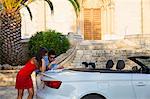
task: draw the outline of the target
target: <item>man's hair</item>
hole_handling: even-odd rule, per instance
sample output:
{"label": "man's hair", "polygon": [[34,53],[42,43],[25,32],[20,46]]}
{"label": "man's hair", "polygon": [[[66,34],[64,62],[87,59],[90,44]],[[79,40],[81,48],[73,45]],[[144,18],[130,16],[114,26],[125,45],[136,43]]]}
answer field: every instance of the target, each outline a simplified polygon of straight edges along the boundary
{"label": "man's hair", "polygon": [[56,55],[55,51],[54,50],[50,50],[48,53],[48,56],[52,55]]}

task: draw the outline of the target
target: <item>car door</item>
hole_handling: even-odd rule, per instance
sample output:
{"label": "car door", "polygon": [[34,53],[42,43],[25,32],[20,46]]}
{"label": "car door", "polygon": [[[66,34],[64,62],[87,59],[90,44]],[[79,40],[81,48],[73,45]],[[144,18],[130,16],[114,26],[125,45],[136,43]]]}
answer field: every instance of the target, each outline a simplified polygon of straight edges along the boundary
{"label": "car door", "polygon": [[[100,79],[104,82],[109,84],[108,85],[106,93],[108,97],[106,98],[111,99],[136,99],[134,91],[132,85],[131,80],[132,74],[130,73],[101,73]],[[100,87],[100,82],[99,85]]]}
{"label": "car door", "polygon": [[150,74],[138,73],[134,73],[136,74],[132,74],[132,82],[134,90],[136,94],[137,99],[150,99]]}

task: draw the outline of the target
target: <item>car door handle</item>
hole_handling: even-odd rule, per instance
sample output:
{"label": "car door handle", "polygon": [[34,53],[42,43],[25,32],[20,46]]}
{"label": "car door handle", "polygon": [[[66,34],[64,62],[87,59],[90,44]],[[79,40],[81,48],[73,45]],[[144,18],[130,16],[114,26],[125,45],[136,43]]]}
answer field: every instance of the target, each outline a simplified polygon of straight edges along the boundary
{"label": "car door handle", "polygon": [[142,82],[139,82],[135,85],[140,86],[144,86],[146,85]]}

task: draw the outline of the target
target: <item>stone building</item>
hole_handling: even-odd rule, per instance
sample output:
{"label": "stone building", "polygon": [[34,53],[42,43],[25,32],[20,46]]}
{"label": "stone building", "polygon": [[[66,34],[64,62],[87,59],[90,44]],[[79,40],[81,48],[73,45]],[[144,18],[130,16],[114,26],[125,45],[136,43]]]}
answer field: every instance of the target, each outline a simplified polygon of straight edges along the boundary
{"label": "stone building", "polygon": [[68,0],[50,0],[53,2],[54,8],[54,15],[52,15],[48,6],[47,3],[40,0],[36,0],[36,1],[30,4],[29,6],[33,15],[33,19],[31,22],[29,15],[25,9],[23,7],[22,12],[22,35],[25,37],[29,37],[38,31],[49,29],[54,29],[65,34],[69,32],[73,32],[82,35],[85,41],[86,40],[102,40],[121,39],[126,37],[124,36],[133,35],[138,35],[136,34],[145,35],[149,35],[150,33],[150,27],[149,29],[150,23],[150,15],[149,11],[150,7],[150,0],[78,0],[80,4],[81,10],[78,19],[76,16],[74,10],[72,6]]}

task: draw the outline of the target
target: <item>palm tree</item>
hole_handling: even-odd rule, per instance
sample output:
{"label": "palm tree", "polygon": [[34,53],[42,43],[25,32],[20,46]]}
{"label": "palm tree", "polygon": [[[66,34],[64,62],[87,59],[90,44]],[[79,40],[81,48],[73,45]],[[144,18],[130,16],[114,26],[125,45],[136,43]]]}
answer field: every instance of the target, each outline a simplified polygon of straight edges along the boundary
{"label": "palm tree", "polygon": [[[32,20],[32,15],[30,10],[28,6],[28,4],[32,2],[34,0],[0,0],[0,5],[2,5],[0,12],[0,22],[1,20],[0,29],[0,41],[2,41],[2,43],[0,47],[0,49],[2,53],[2,61],[1,59],[2,64],[19,65],[22,61],[24,54],[23,56],[22,50],[22,46],[20,40],[21,42],[21,20],[20,9],[24,6],[26,7],[30,15],[30,16]],[[79,13],[79,5],[77,1],[78,0],[68,0],[73,6],[77,15],[78,11]],[[45,1],[49,4],[50,8],[53,14],[53,5],[51,1],[49,0],[43,0]]]}

